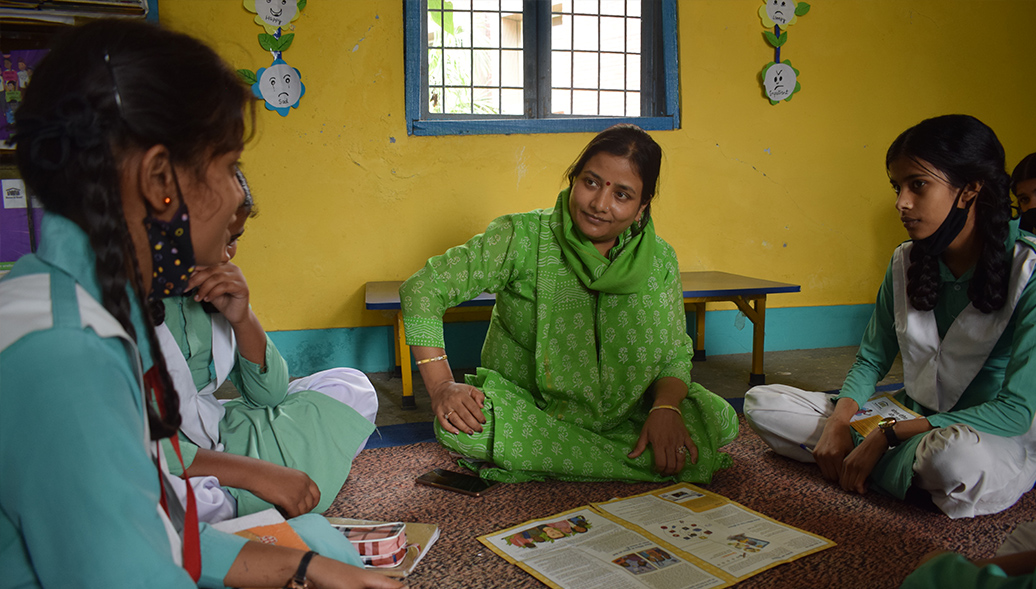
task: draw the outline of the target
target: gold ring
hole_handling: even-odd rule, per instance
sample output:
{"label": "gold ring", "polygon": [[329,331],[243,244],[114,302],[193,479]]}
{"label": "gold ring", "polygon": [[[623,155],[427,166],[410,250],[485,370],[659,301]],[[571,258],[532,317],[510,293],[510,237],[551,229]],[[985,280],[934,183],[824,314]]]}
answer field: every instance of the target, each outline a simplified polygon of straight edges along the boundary
{"label": "gold ring", "polygon": [[687,455],[688,451],[686,447],[682,446],[679,448],[678,448],[677,452],[683,455]]}
{"label": "gold ring", "polygon": [[449,420],[450,415],[451,415],[455,412],[452,410],[450,411],[444,415],[444,420]]}

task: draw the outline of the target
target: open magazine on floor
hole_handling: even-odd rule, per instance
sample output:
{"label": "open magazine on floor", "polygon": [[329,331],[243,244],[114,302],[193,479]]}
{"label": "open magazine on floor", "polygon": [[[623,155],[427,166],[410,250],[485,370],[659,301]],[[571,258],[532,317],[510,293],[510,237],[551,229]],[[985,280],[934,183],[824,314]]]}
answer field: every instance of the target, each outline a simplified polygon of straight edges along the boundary
{"label": "open magazine on floor", "polygon": [[773,567],[834,546],[834,541],[784,524],[723,497],[686,483],[682,483],[647,493],[581,507],[546,518],[534,520],[478,538],[487,547],[555,589],[577,589],[600,587],[678,589],[698,589],[726,587]]}

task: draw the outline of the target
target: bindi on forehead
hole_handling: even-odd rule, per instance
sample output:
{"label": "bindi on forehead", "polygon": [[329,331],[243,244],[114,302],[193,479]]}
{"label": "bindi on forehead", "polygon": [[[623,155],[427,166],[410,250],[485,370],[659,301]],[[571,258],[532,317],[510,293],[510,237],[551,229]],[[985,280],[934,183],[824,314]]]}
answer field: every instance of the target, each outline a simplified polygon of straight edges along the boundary
{"label": "bindi on forehead", "polygon": [[611,184],[611,182],[610,181],[606,181],[605,184],[606,186],[610,186]]}

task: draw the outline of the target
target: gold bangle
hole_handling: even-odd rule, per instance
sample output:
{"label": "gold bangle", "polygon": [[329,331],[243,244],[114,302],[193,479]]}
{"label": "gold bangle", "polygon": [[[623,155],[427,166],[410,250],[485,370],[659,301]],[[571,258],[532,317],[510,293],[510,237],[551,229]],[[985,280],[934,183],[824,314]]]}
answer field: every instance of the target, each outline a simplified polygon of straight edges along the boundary
{"label": "gold bangle", "polygon": [[444,354],[436,357],[419,360],[415,361],[415,365],[421,365],[432,362],[446,360],[448,355]]}
{"label": "gold bangle", "polygon": [[653,407],[649,410],[649,414],[659,409],[665,409],[672,410],[676,412],[682,416],[682,413],[679,407],[671,405],[659,405]]}

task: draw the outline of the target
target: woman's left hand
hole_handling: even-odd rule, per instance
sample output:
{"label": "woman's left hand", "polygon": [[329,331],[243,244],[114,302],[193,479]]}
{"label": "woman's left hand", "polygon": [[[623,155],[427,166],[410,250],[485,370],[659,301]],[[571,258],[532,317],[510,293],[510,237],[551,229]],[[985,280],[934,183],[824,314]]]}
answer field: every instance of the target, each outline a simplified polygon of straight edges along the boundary
{"label": "woman's left hand", "polygon": [[687,430],[681,414],[676,411],[668,409],[659,409],[650,413],[643,427],[639,438],[633,450],[627,457],[632,458],[639,457],[650,444],[654,452],[656,470],[664,475],[677,475],[684,467],[689,456],[691,463],[696,463],[698,458],[698,450]]}

